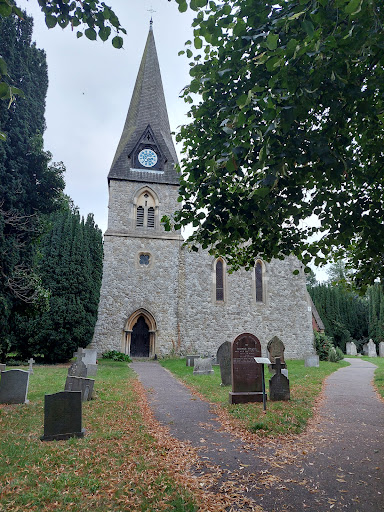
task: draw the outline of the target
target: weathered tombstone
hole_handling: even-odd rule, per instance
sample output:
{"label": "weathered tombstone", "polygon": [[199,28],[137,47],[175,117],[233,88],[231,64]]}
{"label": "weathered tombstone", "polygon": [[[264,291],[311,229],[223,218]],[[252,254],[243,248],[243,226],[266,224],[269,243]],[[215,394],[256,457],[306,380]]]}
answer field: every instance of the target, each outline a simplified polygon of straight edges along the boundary
{"label": "weathered tombstone", "polygon": [[216,355],[211,354],[213,355],[210,356],[212,365],[217,365],[220,363],[218,363]]}
{"label": "weathered tombstone", "polygon": [[380,342],[379,345],[379,357],[384,357],[384,342]]}
{"label": "weathered tombstone", "polygon": [[6,364],[0,364],[0,372],[5,371],[6,369]]}
{"label": "weathered tombstone", "polygon": [[28,403],[27,396],[29,380],[29,372],[22,370],[17,369],[13,370],[3,371],[1,375],[0,386],[0,403],[9,404],[19,404]]}
{"label": "weathered tombstone", "polygon": [[193,367],[194,367],[194,361],[199,358],[200,358],[200,355],[187,355],[186,358],[186,366]]}
{"label": "weathered tombstone", "polygon": [[31,357],[28,361],[29,365],[29,367],[28,371],[30,375],[34,373],[33,369],[33,365],[35,362],[36,361],[32,358]]}
{"label": "weathered tombstone", "polygon": [[97,349],[84,349],[83,353],[84,351],[83,361],[87,368],[87,377],[94,376],[96,376],[98,367],[97,364]]}
{"label": "weathered tombstone", "polygon": [[65,387],[65,391],[81,391],[82,395],[82,401],[91,400],[93,392],[94,386],[94,379],[85,378],[73,376],[67,376]]}
{"label": "weathered tombstone", "polygon": [[277,357],[275,360],[275,369],[276,373],[269,381],[269,396],[271,401],[285,401],[290,400],[290,389],[289,382],[288,378],[283,375],[281,367],[280,358]]}
{"label": "weathered tombstone", "polygon": [[221,386],[228,386],[232,384],[232,377],[231,372],[232,374],[231,355],[231,343],[229,342],[225,342],[218,348],[216,357],[218,362],[220,366],[221,380]]}
{"label": "weathered tombstone", "polygon": [[275,335],[269,342],[267,346],[268,355],[270,360],[272,364],[268,366],[270,371],[275,371],[275,360],[277,357],[280,358],[282,368],[286,367],[284,356],[285,347],[282,341]]}
{"label": "weathered tombstone", "polygon": [[354,342],[351,342],[350,355],[355,356],[357,355],[357,348]]}
{"label": "weathered tombstone", "polygon": [[232,344],[232,392],[229,393],[229,403],[234,404],[253,402],[263,402],[261,364],[256,363],[254,357],[261,357],[261,346],[257,337],[248,333],[243,333],[236,338]]}
{"label": "weathered tombstone", "polygon": [[210,375],[214,373],[214,371],[212,368],[212,363],[211,358],[207,358],[203,359],[199,358],[194,360],[194,366],[193,375]]}
{"label": "weathered tombstone", "polygon": [[370,339],[367,345],[368,353],[368,357],[377,357],[377,353],[376,344],[372,341],[374,340]]}
{"label": "weathered tombstone", "polygon": [[363,346],[363,355],[366,356],[368,355],[368,345],[366,342]]}
{"label": "weathered tombstone", "polygon": [[68,376],[84,377],[85,379],[87,376],[87,368],[85,364],[83,363],[82,359],[84,356],[84,349],[80,348],[72,356],[77,358],[75,362],[71,365],[68,371]]}
{"label": "weathered tombstone", "polygon": [[288,377],[288,369],[281,369],[281,371],[282,375],[284,375],[287,379]]}
{"label": "weathered tombstone", "polygon": [[63,440],[73,437],[84,437],[85,431],[82,427],[82,400],[80,391],[64,391],[53,394],[45,395],[44,416],[44,435],[40,438],[42,441]]}
{"label": "weathered tombstone", "polygon": [[346,355],[352,355],[351,352],[351,342],[347,342],[346,345]]}
{"label": "weathered tombstone", "polygon": [[319,356],[317,355],[309,355],[305,356],[305,367],[319,367]]}

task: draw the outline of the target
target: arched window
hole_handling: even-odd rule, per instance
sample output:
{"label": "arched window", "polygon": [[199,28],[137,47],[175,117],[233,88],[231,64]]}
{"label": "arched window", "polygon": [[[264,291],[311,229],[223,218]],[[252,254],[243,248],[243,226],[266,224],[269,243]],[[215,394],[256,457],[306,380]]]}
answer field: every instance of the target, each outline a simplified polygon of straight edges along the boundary
{"label": "arched window", "polygon": [[263,279],[263,266],[261,261],[257,261],[255,267],[255,294],[256,302],[263,302],[264,300]]}
{"label": "arched window", "polygon": [[217,302],[221,302],[225,300],[224,291],[224,279],[225,275],[224,273],[225,269],[224,268],[224,264],[223,260],[220,258],[216,261],[215,274],[215,292],[216,300]]}
{"label": "arched window", "polygon": [[155,228],[155,201],[152,195],[148,191],[144,191],[139,197],[137,202],[136,211],[136,228]]}

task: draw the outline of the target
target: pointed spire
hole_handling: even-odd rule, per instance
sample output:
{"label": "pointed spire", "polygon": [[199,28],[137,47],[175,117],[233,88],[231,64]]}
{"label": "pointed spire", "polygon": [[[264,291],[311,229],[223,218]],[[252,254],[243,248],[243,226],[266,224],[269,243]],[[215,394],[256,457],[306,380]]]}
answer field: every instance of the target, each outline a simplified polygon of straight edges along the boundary
{"label": "pointed spire", "polygon": [[[174,168],[178,161],[172,138],[159,66],[151,20],[148,36],[125,123],[121,137],[111,168],[108,179],[114,178],[138,181],[150,181],[175,184],[179,184],[179,176]],[[138,172],[135,168],[135,160],[132,155],[149,126],[159,151],[162,155],[164,163],[162,173],[151,172],[151,180],[148,172]]]}

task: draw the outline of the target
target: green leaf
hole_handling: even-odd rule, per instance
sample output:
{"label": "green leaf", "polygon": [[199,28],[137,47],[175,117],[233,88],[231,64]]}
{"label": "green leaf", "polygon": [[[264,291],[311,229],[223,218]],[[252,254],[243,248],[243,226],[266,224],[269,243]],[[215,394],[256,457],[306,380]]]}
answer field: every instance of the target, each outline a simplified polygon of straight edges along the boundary
{"label": "green leaf", "polygon": [[194,45],[196,49],[201,49],[202,47],[202,39],[199,37],[195,37],[194,40]]}
{"label": "green leaf", "polygon": [[109,37],[111,33],[111,27],[107,26],[103,27],[99,30],[99,36],[101,40],[105,42]]}
{"label": "green leaf", "polygon": [[11,15],[12,13],[12,5],[8,4],[8,2],[4,3],[0,3],[0,15],[4,17],[7,17]]}
{"label": "green leaf", "polygon": [[269,33],[269,35],[267,37],[267,46],[269,50],[274,50],[277,48],[277,44],[279,37],[279,35],[277,34]]}
{"label": "green leaf", "polygon": [[354,15],[361,11],[362,1],[363,0],[351,0],[345,8],[344,10],[346,13],[347,14]]}
{"label": "green leaf", "polygon": [[79,38],[83,36],[83,34],[81,31],[77,31],[76,35],[78,39]]}
{"label": "green leaf", "polygon": [[0,78],[3,74],[3,76],[7,76],[7,67],[6,63],[3,58],[0,57]]}
{"label": "green leaf", "polygon": [[84,32],[85,36],[90,40],[95,40],[97,39],[97,35],[96,31],[92,28],[87,28]]}
{"label": "green leaf", "polygon": [[123,38],[119,36],[115,36],[112,40],[112,45],[115,47],[113,48],[121,49],[123,46]]}
{"label": "green leaf", "polygon": [[188,8],[187,2],[184,0],[177,0],[179,5],[178,8],[180,12],[186,12]]}
{"label": "green leaf", "polygon": [[299,270],[297,269],[293,271],[294,276],[295,275],[299,275]]}
{"label": "green leaf", "polygon": [[45,19],[46,26],[50,29],[55,27],[57,23],[57,19],[56,17],[51,15],[47,15]]}
{"label": "green leaf", "polygon": [[0,141],[6,141],[6,139],[7,137],[5,132],[0,131]]}
{"label": "green leaf", "polygon": [[9,85],[4,82],[0,82],[0,99],[6,99],[10,98],[10,89]]}
{"label": "green leaf", "polygon": [[307,33],[310,38],[312,38],[314,34],[314,26],[311,21],[307,20],[304,20],[302,23],[303,28]]}

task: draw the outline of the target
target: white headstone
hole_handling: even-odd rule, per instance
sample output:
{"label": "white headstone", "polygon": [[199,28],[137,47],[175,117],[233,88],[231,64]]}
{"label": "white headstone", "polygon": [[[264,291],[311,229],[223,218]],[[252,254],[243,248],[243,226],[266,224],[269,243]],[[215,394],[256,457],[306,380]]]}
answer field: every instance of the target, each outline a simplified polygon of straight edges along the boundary
{"label": "white headstone", "polygon": [[305,367],[319,367],[319,356],[317,355],[309,355],[305,356]]}
{"label": "white headstone", "polygon": [[370,339],[367,345],[368,351],[368,357],[377,357],[377,353],[376,344],[372,341],[374,340]]}
{"label": "white headstone", "polygon": [[379,345],[379,357],[384,357],[384,342],[380,342]]}
{"label": "white headstone", "polygon": [[357,355],[357,348],[354,342],[351,342],[351,344],[350,355],[355,356]]}
{"label": "white headstone", "polygon": [[28,370],[30,375],[34,373],[33,369],[33,365],[35,362],[36,361],[32,358],[31,357],[28,361],[29,365],[29,370]]}
{"label": "white headstone", "polygon": [[214,373],[213,369],[212,368],[212,362],[211,358],[207,358],[203,359],[199,358],[194,360],[194,366],[193,375],[209,375]]}
{"label": "white headstone", "polygon": [[85,366],[88,366],[88,364],[96,365],[97,361],[97,350],[95,349],[84,349],[83,354],[84,354],[82,358],[83,363],[87,365]]}
{"label": "white headstone", "polygon": [[346,345],[346,355],[351,355],[351,342],[347,342]]}

